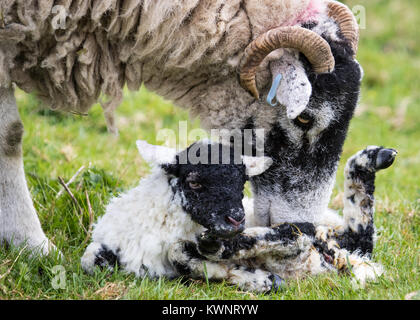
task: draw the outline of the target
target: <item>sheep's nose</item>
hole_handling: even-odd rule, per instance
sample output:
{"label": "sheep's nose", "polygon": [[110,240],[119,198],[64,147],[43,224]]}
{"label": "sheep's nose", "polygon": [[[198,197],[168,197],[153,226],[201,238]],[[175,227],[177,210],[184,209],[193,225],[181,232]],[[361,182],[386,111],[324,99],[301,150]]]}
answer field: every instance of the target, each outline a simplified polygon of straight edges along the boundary
{"label": "sheep's nose", "polygon": [[236,227],[240,226],[244,221],[245,219],[245,217],[243,218],[239,221],[229,216],[226,217],[227,222],[231,223],[232,224]]}

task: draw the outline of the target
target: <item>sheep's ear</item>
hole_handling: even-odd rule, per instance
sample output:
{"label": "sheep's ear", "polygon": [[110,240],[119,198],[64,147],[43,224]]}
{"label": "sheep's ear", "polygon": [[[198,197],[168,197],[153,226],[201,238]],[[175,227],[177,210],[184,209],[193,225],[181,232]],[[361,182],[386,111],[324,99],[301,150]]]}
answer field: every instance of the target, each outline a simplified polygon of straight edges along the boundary
{"label": "sheep's ear", "polygon": [[[312,92],[312,87],[303,66],[297,57],[293,57],[288,55],[284,55],[282,60],[276,61],[271,64],[271,69],[273,80],[272,90],[275,90],[275,96],[278,103],[286,108],[287,117],[290,119],[294,119],[302,113],[306,108],[309,102]],[[270,101],[269,103],[274,104],[275,102]]]}
{"label": "sheep's ear", "polygon": [[246,169],[246,174],[250,177],[258,175],[262,173],[266,170],[272,165],[273,161],[270,157],[266,157],[264,156],[260,157],[242,156],[243,164],[245,165]]}
{"label": "sheep's ear", "polygon": [[140,154],[148,163],[157,164],[170,164],[176,162],[176,150],[168,147],[152,145],[142,140],[137,140],[136,143],[138,150]]}

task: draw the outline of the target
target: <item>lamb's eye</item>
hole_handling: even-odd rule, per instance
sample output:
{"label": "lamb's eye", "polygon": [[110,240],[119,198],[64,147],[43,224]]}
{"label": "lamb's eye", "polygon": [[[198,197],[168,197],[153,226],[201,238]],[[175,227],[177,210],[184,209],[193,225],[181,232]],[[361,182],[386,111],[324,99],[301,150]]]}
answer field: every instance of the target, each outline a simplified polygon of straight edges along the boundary
{"label": "lamb's eye", "polygon": [[192,189],[196,190],[201,188],[202,186],[200,183],[196,182],[189,182],[189,187]]}

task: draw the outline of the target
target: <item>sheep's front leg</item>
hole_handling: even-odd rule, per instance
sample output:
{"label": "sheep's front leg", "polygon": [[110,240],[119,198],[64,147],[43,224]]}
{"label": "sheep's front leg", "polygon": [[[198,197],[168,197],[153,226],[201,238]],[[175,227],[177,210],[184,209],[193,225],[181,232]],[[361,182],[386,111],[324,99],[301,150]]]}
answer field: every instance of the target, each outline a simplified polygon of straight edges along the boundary
{"label": "sheep's front leg", "polygon": [[199,253],[196,243],[189,241],[179,241],[171,246],[168,253],[168,257],[170,262],[173,266],[178,274],[187,277],[198,279],[221,280],[225,280],[229,283],[237,286],[242,290],[258,292],[264,293],[268,292],[277,291],[283,286],[283,281],[278,276],[266,271],[258,269],[252,269],[232,263],[226,262],[216,262],[207,260],[204,256]]}
{"label": "sheep's front leg", "polygon": [[15,245],[20,245],[25,243],[30,249],[38,249],[41,254],[48,254],[51,248],[50,244],[42,229],[31,199],[26,182],[24,171],[22,155],[22,146],[23,126],[18,111],[14,95],[14,89],[12,88],[0,88],[0,242],[6,241],[8,243],[12,242]]}

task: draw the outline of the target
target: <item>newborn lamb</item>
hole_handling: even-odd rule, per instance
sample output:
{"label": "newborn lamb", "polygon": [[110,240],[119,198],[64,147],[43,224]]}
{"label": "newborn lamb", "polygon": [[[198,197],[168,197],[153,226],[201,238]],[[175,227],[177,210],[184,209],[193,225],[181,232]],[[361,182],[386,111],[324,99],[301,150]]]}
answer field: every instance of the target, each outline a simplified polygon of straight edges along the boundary
{"label": "newborn lamb", "polygon": [[[269,272],[259,270],[255,275],[243,270],[240,266],[227,262],[208,262],[204,265],[201,259],[194,267],[184,264],[185,254],[192,258],[201,257],[196,248],[198,236],[205,231],[213,237],[224,239],[231,238],[243,231],[245,224],[245,215],[242,201],[245,181],[250,177],[261,173],[271,165],[271,158],[235,155],[233,148],[218,144],[204,141],[196,143],[177,155],[175,150],[159,146],[153,146],[138,140],[137,145],[140,153],[146,161],[153,164],[153,169],[150,175],[141,180],[140,184],[119,197],[113,199],[107,207],[105,215],[98,220],[92,235],[92,242],[88,247],[82,258],[82,267],[90,273],[95,265],[112,269],[116,263],[128,272],[132,272],[139,277],[149,276],[153,278],[163,276],[171,278],[187,274],[192,277],[204,278],[204,269],[210,279],[224,279],[233,284],[239,284],[245,289],[254,289],[253,281],[262,279],[264,288],[276,287],[277,278]],[[184,242],[188,246],[182,251]],[[246,280],[241,279],[246,275]]]}
{"label": "newborn lamb", "polygon": [[[89,245],[82,259],[82,267],[89,272],[96,265],[112,269],[116,264],[140,277],[154,277],[165,276],[171,278],[181,276],[203,279],[224,280],[245,290],[260,292],[277,291],[283,284],[282,278],[293,278],[335,270],[342,271],[352,271],[356,279],[363,283],[383,273],[382,267],[369,260],[375,238],[373,219],[374,204],[373,197],[375,172],[392,165],[397,151],[380,147],[370,147],[358,153],[347,161],[345,189],[346,199],[344,213],[345,225],[340,229],[333,229],[309,223],[287,223],[272,227],[253,227],[252,205],[246,208],[247,228],[245,229],[245,214],[242,200],[244,184],[248,177],[260,174],[271,165],[271,159],[264,157],[240,157],[236,160],[230,147],[204,142],[196,143],[177,155],[174,150],[138,142],[139,151],[146,160],[155,164],[152,174],[142,180],[139,186],[111,201],[104,216],[98,222],[93,233],[93,243]],[[219,160],[218,164],[206,164],[215,159]]]}

